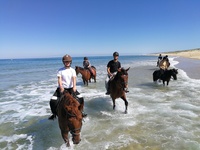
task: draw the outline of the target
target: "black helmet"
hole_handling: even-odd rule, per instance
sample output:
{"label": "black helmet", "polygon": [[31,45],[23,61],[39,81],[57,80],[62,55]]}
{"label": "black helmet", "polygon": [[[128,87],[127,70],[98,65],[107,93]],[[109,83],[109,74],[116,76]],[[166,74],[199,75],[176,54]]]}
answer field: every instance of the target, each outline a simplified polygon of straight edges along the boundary
{"label": "black helmet", "polygon": [[113,55],[114,56],[119,56],[119,53],[118,52],[114,52]]}
{"label": "black helmet", "polygon": [[84,57],[84,60],[88,60],[88,58],[86,57]]}
{"label": "black helmet", "polygon": [[67,61],[72,62],[72,59],[70,55],[67,54],[63,56],[62,61],[65,62]]}

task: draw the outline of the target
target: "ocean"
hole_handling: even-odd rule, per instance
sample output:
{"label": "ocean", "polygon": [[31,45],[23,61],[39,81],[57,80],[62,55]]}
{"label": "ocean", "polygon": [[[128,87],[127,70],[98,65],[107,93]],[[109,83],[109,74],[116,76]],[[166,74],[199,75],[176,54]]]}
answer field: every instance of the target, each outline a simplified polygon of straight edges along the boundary
{"label": "ocean", "polygon": [[[154,83],[152,77],[152,73],[159,68],[156,67],[157,56],[120,56],[119,60],[124,68],[130,67],[129,74],[129,93],[126,94],[129,104],[128,109],[128,114],[124,114],[125,107],[122,99],[116,99],[116,109],[112,110],[112,101],[109,95],[105,95],[106,64],[112,59],[112,56],[101,56],[99,57],[89,57],[91,64],[95,66],[97,70],[97,83],[92,82],[87,86],[83,85],[82,79],[80,73],[77,77],[77,89],[83,95],[85,102],[85,111],[89,116],[84,119],[81,134],[81,142],[77,145],[73,145],[71,139],[71,135],[69,135],[71,146],[66,148],[59,129],[57,119],[53,121],[47,119],[51,114],[49,101],[54,92],[57,87],[57,70],[63,66],[61,58],[16,59],[9,60],[9,59],[0,60],[0,149],[5,150],[59,150],[63,149],[78,150],[92,150],[96,149],[101,150],[200,150],[200,79],[191,79],[184,70],[178,68],[177,80],[171,80],[168,86],[163,86],[160,82]],[[72,67],[78,66],[82,66],[83,57],[73,57]],[[171,68],[175,68],[179,63],[176,58],[170,57]]]}

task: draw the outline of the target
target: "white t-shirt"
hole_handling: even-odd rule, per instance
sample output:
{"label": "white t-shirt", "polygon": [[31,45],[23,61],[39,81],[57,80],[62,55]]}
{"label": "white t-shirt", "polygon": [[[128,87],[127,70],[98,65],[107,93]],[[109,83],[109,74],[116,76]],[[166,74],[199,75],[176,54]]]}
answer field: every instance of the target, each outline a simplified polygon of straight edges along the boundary
{"label": "white t-shirt", "polygon": [[57,77],[61,77],[62,79],[62,84],[64,88],[72,88],[73,86],[73,82],[72,77],[76,77],[76,73],[74,69],[72,68],[71,67],[66,69],[65,67],[61,68],[60,68],[57,73]]}

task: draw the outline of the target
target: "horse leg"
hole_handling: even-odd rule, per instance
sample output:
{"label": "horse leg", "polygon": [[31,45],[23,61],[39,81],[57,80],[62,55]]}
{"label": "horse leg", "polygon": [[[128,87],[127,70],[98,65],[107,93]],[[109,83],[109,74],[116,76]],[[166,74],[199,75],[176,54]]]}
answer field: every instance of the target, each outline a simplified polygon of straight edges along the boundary
{"label": "horse leg", "polygon": [[85,86],[85,80],[82,76],[82,79]]}
{"label": "horse leg", "polygon": [[116,107],[115,103],[115,100],[116,99],[112,98],[113,104],[113,110],[115,110],[115,105]]}
{"label": "horse leg", "polygon": [[165,86],[165,80],[163,80],[163,86]]}
{"label": "horse leg", "polygon": [[63,131],[62,129],[61,134],[63,139],[66,144],[67,147],[71,146],[70,145],[68,137],[68,131]]}
{"label": "horse leg", "polygon": [[167,87],[169,83],[169,80],[167,80]]}
{"label": "horse leg", "polygon": [[96,74],[94,77],[94,81],[96,84]]}
{"label": "horse leg", "polygon": [[86,81],[86,85],[88,86],[88,81]]}
{"label": "horse leg", "polygon": [[127,114],[128,102],[126,99],[126,96],[125,95],[121,97],[124,101],[125,105],[125,114]]}

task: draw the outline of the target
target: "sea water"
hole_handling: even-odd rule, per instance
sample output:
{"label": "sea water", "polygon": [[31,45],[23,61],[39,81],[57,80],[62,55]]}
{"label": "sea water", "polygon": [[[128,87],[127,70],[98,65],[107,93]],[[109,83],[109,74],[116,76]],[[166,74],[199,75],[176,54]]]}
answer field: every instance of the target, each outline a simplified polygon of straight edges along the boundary
{"label": "sea water", "polygon": [[[163,86],[160,82],[154,83],[152,77],[152,73],[159,68],[156,67],[157,56],[120,56],[119,60],[124,68],[130,67],[129,74],[129,91],[126,95],[129,103],[128,108],[128,114],[124,114],[125,108],[124,101],[120,99],[116,99],[116,109],[112,110],[112,100],[105,92],[106,64],[113,58],[110,56],[103,56],[99,57],[89,57],[91,64],[95,66],[97,71],[97,83],[92,82],[87,86],[83,85],[82,79],[80,73],[77,77],[77,89],[83,95],[85,102],[85,111],[89,116],[84,119],[81,134],[81,142],[77,145],[73,145],[70,133],[69,135],[71,146],[67,149],[60,133],[57,120],[52,121],[47,119],[51,114],[49,103],[50,98],[57,87],[57,79],[56,74],[57,70],[63,66],[61,58],[26,59],[0,60],[0,149],[5,150],[43,150],[55,150],[64,149],[87,150],[92,150],[96,149],[101,150],[113,150],[117,149],[124,150],[189,150],[196,150],[200,149],[200,80],[189,78],[184,70],[178,69],[177,81],[171,80],[168,86]],[[73,57],[72,67],[78,66],[82,66],[83,57]],[[178,63],[174,58],[170,58],[171,68],[175,68]]]}

